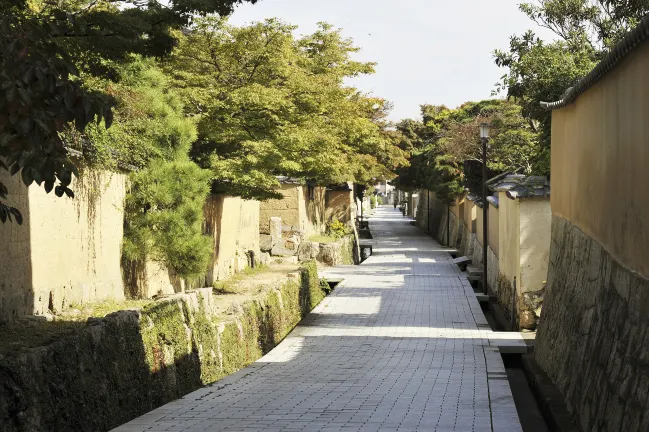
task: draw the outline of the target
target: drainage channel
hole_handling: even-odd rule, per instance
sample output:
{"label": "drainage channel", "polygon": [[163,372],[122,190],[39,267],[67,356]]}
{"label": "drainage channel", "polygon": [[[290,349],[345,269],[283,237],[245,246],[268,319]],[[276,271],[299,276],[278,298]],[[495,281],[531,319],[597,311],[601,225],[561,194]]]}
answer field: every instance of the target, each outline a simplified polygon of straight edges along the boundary
{"label": "drainage channel", "polygon": [[365,228],[361,227],[358,230],[358,238],[360,250],[360,260],[359,264],[362,263],[369,258],[372,254],[372,249],[371,245],[363,241],[372,240],[373,238],[369,227]]}
{"label": "drainage channel", "polygon": [[[507,376],[515,403],[523,432],[548,432],[552,431],[543,415],[542,410],[530,386],[522,366],[522,356],[519,354],[501,354],[506,370]],[[483,311],[492,330],[497,331],[508,331],[499,324],[500,320],[496,318],[497,312],[493,309],[500,307],[491,303],[482,306]]]}

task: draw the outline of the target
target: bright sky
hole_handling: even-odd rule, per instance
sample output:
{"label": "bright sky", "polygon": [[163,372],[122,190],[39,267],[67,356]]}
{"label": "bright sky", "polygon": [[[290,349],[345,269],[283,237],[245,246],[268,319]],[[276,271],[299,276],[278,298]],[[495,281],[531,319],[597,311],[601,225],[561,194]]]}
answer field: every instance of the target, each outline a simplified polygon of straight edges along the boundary
{"label": "bright sky", "polygon": [[507,49],[510,35],[533,29],[545,38],[550,38],[548,34],[541,31],[518,10],[519,0],[261,0],[255,5],[245,4],[237,9],[230,20],[231,24],[240,25],[273,17],[277,17],[288,23],[299,26],[298,34],[307,34],[315,31],[317,22],[324,21],[342,29],[345,36],[352,38],[361,50],[356,59],[378,63],[376,74],[355,79],[351,83],[360,89],[394,102],[391,120],[419,117],[419,105],[426,103],[454,107],[466,101],[489,98],[494,85],[505,72],[494,64],[492,53],[495,48]]}

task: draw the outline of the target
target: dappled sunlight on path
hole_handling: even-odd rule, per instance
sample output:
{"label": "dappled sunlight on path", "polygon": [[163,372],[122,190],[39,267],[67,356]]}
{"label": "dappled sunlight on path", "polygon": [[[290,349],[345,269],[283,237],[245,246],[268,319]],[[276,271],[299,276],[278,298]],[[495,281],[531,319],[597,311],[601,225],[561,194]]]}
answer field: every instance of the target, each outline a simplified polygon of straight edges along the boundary
{"label": "dappled sunlight on path", "polygon": [[423,234],[391,207],[380,207],[370,221],[373,237],[373,255],[360,266],[342,266],[326,270],[326,277],[344,279],[331,296],[327,298],[279,345],[256,363],[220,381],[122,426],[118,431],[268,431],[291,430],[318,431],[340,430],[371,431],[521,431],[517,414],[498,349],[498,345],[522,343],[518,334],[491,332],[469,283],[444,248]]}

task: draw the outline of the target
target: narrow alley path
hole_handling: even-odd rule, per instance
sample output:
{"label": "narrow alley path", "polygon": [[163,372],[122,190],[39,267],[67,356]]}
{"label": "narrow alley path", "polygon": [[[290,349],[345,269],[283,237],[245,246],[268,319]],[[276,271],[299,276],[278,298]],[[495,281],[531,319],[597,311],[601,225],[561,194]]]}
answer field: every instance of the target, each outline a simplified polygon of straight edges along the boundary
{"label": "narrow alley path", "polygon": [[380,207],[370,221],[374,242],[373,255],[360,266],[347,266],[328,270],[327,276],[344,278],[343,282],[279,345],[256,363],[219,382],[162,407],[121,427],[115,431],[262,431],[298,430],[311,431],[520,431],[519,420],[497,345],[519,342],[506,340],[512,334],[491,332],[469,283],[438,244],[415,228],[392,207]]}

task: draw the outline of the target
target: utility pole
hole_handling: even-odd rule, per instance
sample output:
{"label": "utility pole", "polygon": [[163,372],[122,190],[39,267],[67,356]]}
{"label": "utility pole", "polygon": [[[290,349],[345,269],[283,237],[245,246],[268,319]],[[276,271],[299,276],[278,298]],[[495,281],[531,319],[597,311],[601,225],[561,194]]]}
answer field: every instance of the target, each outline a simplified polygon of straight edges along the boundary
{"label": "utility pole", "polygon": [[488,286],[487,282],[488,278],[488,267],[487,263],[488,257],[488,211],[487,190],[487,154],[489,135],[489,125],[483,122],[480,126],[480,134],[482,145],[482,172],[483,182],[482,193],[483,215],[483,275],[482,279],[483,289],[483,294],[488,295]]}

